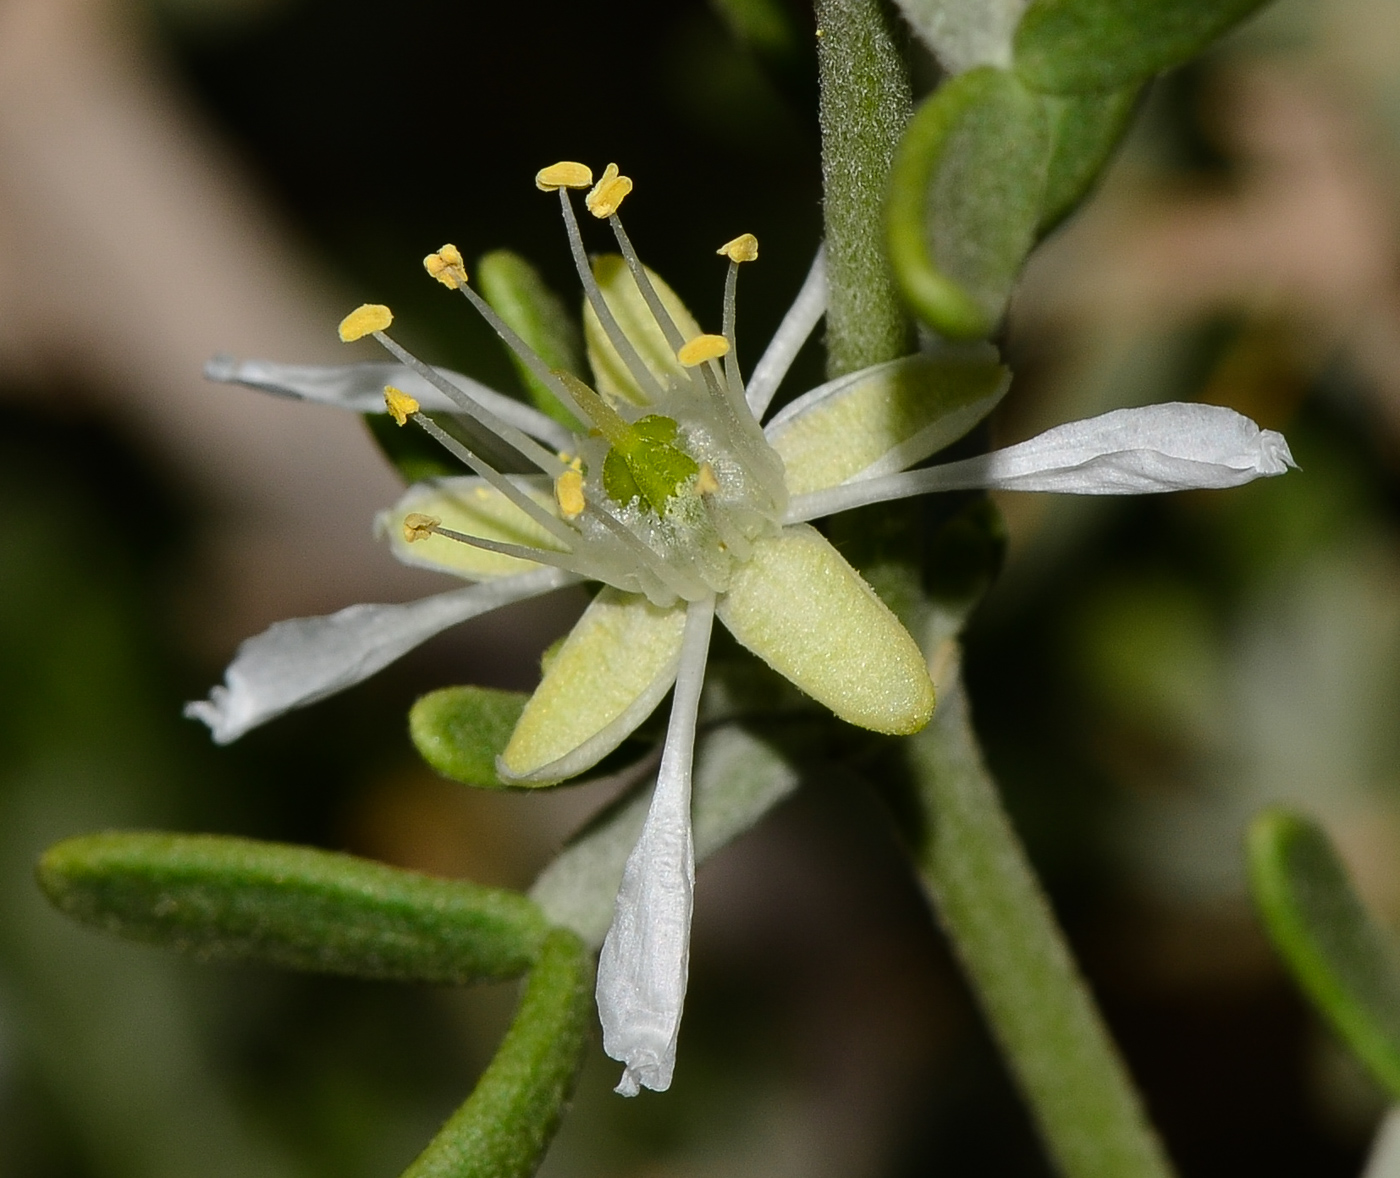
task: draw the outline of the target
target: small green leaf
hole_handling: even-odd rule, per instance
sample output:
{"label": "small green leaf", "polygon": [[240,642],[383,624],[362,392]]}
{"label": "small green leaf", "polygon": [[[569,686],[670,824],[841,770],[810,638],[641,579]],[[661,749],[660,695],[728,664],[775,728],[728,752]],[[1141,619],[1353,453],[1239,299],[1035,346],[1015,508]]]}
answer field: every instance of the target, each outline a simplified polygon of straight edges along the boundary
{"label": "small green leaf", "polygon": [[473,787],[495,789],[508,788],[496,773],[496,758],[504,749],[529,697],[523,693],[472,686],[457,686],[438,690],[418,698],[409,713],[409,731],[416,748],[427,763],[443,776]]}
{"label": "small green leaf", "polygon": [[67,840],[51,848],[38,863],[38,882],[55,906],[76,920],[130,939],[166,945],[211,961],[252,960],[287,968],[371,978],[457,984],[518,976],[535,961],[548,927],[536,904],[516,893],[430,877],[353,857],[312,849],[226,837],[148,833],[106,833]]}
{"label": "small green leaf", "polygon": [[1400,959],[1390,935],[1371,919],[1354,892],[1344,868],[1324,831],[1307,817],[1275,809],[1257,817],[1248,835],[1249,866],[1254,896],[1271,940],[1300,987],[1393,1098],[1400,1098]]}
{"label": "small green leaf", "polygon": [[1042,208],[1050,150],[1049,121],[1046,104],[1008,72],[984,66],[952,79],[923,104],[910,124],[896,156],[887,206],[887,239],[891,262],[903,293],[916,312],[938,332],[952,338],[979,338],[991,333],[1001,315],[1015,279],[1033,243]]}
{"label": "small green leaf", "polygon": [[[522,257],[507,250],[497,250],[482,256],[477,265],[477,282],[485,299],[509,326],[554,370],[562,370],[581,378],[584,373],[583,342],[578,320],[566,310],[566,304],[546,284],[536,269]],[[512,352],[511,358],[529,395],[536,407],[571,430],[578,431],[579,426],[573,416],[544,384],[527,369]]]}
{"label": "small green leaf", "polygon": [[592,973],[590,959],[577,937],[565,930],[554,930],[545,941],[538,962],[530,974],[512,1026],[471,1095],[405,1173],[402,1178],[527,1178],[535,1173],[563,1115],[583,1061],[591,1021]]}
{"label": "small green leaf", "polygon": [[1025,83],[1035,89],[1062,94],[1115,90],[1144,80],[1161,71],[1196,56],[1223,33],[1263,4],[1263,0],[1035,0],[1023,15],[1014,40],[1015,69]]}
{"label": "small green leaf", "polygon": [[1042,237],[1069,215],[1086,195],[1129,126],[1140,90],[1139,86],[1131,85],[1120,90],[1050,99],[1047,105],[1050,121],[1051,151],[1037,234]]}

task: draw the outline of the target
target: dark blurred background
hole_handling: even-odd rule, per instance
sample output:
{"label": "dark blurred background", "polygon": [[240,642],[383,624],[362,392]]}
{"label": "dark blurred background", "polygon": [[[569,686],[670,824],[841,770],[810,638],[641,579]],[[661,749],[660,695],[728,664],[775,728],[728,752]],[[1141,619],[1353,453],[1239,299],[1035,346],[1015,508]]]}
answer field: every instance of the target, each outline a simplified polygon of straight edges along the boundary
{"label": "dark blurred background", "polygon": [[[568,594],[467,624],[366,685],[217,750],[178,710],[217,680],[237,641],[280,617],[432,590],[434,578],[394,567],[369,530],[399,484],[356,419],[200,382],[201,363],[216,350],[304,362],[340,360],[332,327],[358,301],[389,302],[411,347],[505,388],[514,380],[496,344],[420,271],[422,254],[450,239],[470,258],[501,245],[524,253],[574,298],[561,225],[530,177],[558,157],[619,163],[638,183],[626,209],[631,237],[709,326],[720,318],[719,243],[748,230],[763,246],[740,291],[740,356],[750,366],[798,284],[820,232],[810,13],[782,0],[491,7],[434,0],[0,0],[0,1178],[393,1177],[469,1089],[510,1017],[513,987],[446,992],[195,965],[66,925],[31,885],[34,857],[58,837],[110,827],[221,831],[313,843],[481,882],[524,886],[599,799],[586,788],[525,797],[478,794],[435,778],[411,752],[402,717],[416,693],[454,681],[530,687],[538,655],[583,601]],[[977,720],[1008,802],[1184,1176],[1357,1174],[1383,1098],[1302,1005],[1270,956],[1246,897],[1239,835],[1258,807],[1285,800],[1322,818],[1379,913],[1400,917],[1400,254],[1400,5],[1394,0],[1282,0],[1203,61],[1158,82],[1097,198],[1032,261],[1003,340],[1018,379],[992,430],[1001,442],[1116,406],[1179,398],[1228,404],[1287,434],[1303,472],[1236,491],[1135,500],[1004,499],[1013,544],[1006,572],[969,632],[968,672]],[[1043,1176],[1032,1132],[873,798],[816,782],[702,871],[682,1063],[672,1093],[626,1102],[609,1094],[616,1067],[595,1052],[546,1175]],[[820,379],[821,354],[809,348],[785,393]]]}

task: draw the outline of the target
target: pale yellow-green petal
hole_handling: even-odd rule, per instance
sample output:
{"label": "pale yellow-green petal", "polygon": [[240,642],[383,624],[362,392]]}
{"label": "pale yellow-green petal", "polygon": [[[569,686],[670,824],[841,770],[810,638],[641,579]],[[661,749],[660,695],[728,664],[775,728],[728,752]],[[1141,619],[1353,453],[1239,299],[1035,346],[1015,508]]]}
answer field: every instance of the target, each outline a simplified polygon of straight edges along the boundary
{"label": "pale yellow-green petal", "polygon": [[641,596],[606,587],[595,599],[549,662],[543,680],[527,703],[498,765],[504,779],[523,784],[551,784],[581,773],[614,749],[652,712],[670,688],[676,676],[686,613],[683,607],[657,608]]}
{"label": "pale yellow-green petal", "polygon": [[[614,254],[604,254],[593,259],[593,272],[603,292],[604,300],[644,363],[663,387],[684,373],[670,345],[655,321],[623,258]],[[584,329],[588,356],[598,390],[610,396],[644,406],[650,400],[639,387],[604,331],[593,309],[584,301]],[[684,340],[689,341],[702,333],[697,322],[671,288],[647,267],[646,272]]]}
{"label": "pale yellow-green petal", "polygon": [[[380,514],[375,528],[388,539],[394,556],[403,563],[451,573],[474,581],[512,575],[540,567],[536,563],[474,547],[435,534],[408,544],[403,533],[403,518],[413,512],[437,518],[445,528],[492,540],[537,548],[560,549],[559,543],[543,527],[481,478],[463,477],[416,485],[410,488],[394,507]],[[547,479],[519,479],[515,483],[552,515],[558,513]]]}
{"label": "pale yellow-green petal", "polygon": [[808,525],[795,525],[755,544],[752,559],[734,571],[728,592],[719,599],[717,614],[738,641],[843,720],[879,732],[904,735],[920,730],[931,717],[935,700],[933,685],[918,645],[884,603],[826,539]]}
{"label": "pale yellow-green petal", "polygon": [[994,407],[1009,386],[1010,375],[988,344],[929,355],[915,355],[853,373],[798,400],[773,419],[764,432],[784,461],[789,493],[802,494],[833,486],[860,473],[865,477],[896,472],[929,456],[964,435]]}

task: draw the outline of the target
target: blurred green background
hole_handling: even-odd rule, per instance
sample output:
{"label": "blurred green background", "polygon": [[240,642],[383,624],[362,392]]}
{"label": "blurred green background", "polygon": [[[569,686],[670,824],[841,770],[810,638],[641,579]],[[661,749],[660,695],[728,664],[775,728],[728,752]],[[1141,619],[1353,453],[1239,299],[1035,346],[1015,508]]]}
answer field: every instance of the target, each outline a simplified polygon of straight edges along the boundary
{"label": "blurred green background", "polygon": [[[218,349],[291,361],[337,358],[330,332],[343,309],[368,299],[393,304],[411,347],[504,388],[514,379],[494,341],[421,274],[420,257],[450,239],[470,258],[502,245],[524,253],[573,298],[561,225],[530,176],[553,159],[617,160],[638,184],[626,210],[632,239],[708,324],[718,324],[722,274],[714,246],[748,230],[763,246],[740,291],[740,357],[750,366],[800,280],[821,228],[810,14],[778,0],[592,6],[345,0],[6,0],[0,7],[0,1178],[392,1177],[469,1089],[510,1017],[512,986],[460,993],[201,966],[71,927],[43,904],[30,875],[39,850],[62,836],[111,827],[223,831],[334,847],[481,882],[523,886],[600,798],[584,789],[542,797],[482,796],[435,778],[412,754],[402,716],[418,692],[458,680],[522,688],[581,596],[471,622],[364,686],[218,750],[178,710],[218,678],[237,640],[279,617],[407,596],[429,582],[395,570],[369,539],[369,516],[394,480],[355,421],[200,383],[199,363]],[[1373,906],[1400,917],[1400,11],[1397,0],[1283,0],[1209,57],[1158,82],[1095,202],[1048,242],[1027,273],[1003,341],[1018,376],[992,433],[1009,442],[1071,417],[1167,398],[1226,403],[1287,434],[1303,472],[1230,492],[1132,500],[1005,499],[1012,540],[1008,569],[968,634],[970,692],[993,770],[1183,1174],[1355,1175],[1383,1099],[1306,1010],[1271,958],[1246,897],[1240,832],[1261,805],[1286,800],[1326,823]],[[701,873],[682,1066],[669,1095],[612,1098],[615,1067],[595,1051],[546,1175],[1045,1175],[1029,1126],[873,798],[814,782]],[[821,355],[809,348],[785,395],[820,377]]]}

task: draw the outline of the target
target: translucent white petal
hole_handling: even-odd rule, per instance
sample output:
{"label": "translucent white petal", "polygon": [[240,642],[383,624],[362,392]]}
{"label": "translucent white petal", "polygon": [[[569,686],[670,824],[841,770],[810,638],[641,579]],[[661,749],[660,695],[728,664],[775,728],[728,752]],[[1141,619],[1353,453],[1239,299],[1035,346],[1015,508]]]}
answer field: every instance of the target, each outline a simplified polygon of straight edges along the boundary
{"label": "translucent white petal", "polygon": [[[465,476],[414,485],[391,509],[378,515],[375,532],[387,537],[394,556],[404,564],[434,569],[474,580],[484,580],[522,573],[540,566],[532,562],[478,548],[437,535],[409,543],[403,535],[403,518],[410,513],[420,513],[439,519],[446,528],[485,539],[525,546],[558,550],[559,544],[544,528],[483,479]],[[512,482],[553,515],[558,512],[548,478],[512,477]]]}
{"label": "translucent white petal", "polygon": [[991,489],[1110,495],[1225,488],[1284,473],[1296,465],[1281,433],[1260,429],[1252,420],[1224,407],[1182,403],[1170,403],[1117,411],[1057,427],[1018,445],[947,465],[854,482],[792,499],[788,521],[807,520],[861,505],[936,491],[966,489]]}
{"label": "translucent white petal", "polygon": [[[689,379],[654,318],[623,257],[615,254],[604,254],[593,258],[593,272],[608,307],[647,368],[664,388],[673,380]],[[598,391],[641,406],[651,400],[642,391],[608,338],[593,308],[585,302],[583,316],[587,353]],[[702,333],[699,325],[673,290],[657,275],[647,267],[646,272],[664,306],[686,341]]]}
{"label": "translucent white petal", "polygon": [[792,363],[826,310],[827,299],[826,259],[824,246],[820,246],[800,290],[752,373],[746,387],[746,400],[755,418],[761,420]]}
{"label": "translucent white petal", "polygon": [[[205,378],[222,383],[235,383],[277,395],[329,405],[361,413],[385,413],[384,387],[391,384],[414,397],[427,412],[462,412],[446,395],[408,367],[390,362],[327,366],[289,365],[255,359],[239,361],[221,354],[205,365]],[[561,425],[526,404],[499,393],[465,375],[446,369],[437,369],[441,375],[506,422],[559,450],[573,450],[574,436]]]}
{"label": "translucent white petal", "polygon": [[556,569],[538,569],[532,572],[403,604],[359,604],[327,616],[286,620],[243,642],[225,674],[225,685],[212,688],[209,699],[186,704],[185,715],[209,725],[216,743],[225,744],[282,713],[326,697],[362,681],[442,630],[512,602],[537,596],[578,580],[574,575]]}
{"label": "translucent white petal", "polygon": [[618,745],[655,709],[675,681],[686,617],[683,607],[654,607],[642,596],[606,587],[594,600],[548,663],[541,683],[528,702],[498,763],[502,778],[523,784],[552,784],[585,771]]}
{"label": "translucent white petal", "polygon": [[819,702],[850,723],[883,733],[910,734],[926,725],[934,708],[934,689],[919,647],[885,604],[827,540],[811,528],[800,524],[756,543],[750,561],[735,569],[728,592],[720,599],[717,614],[737,640]]}
{"label": "translucent white petal", "polygon": [[979,344],[906,357],[858,371],[816,388],[788,405],[765,428],[765,435],[784,460],[787,486],[791,494],[804,494],[856,478],[872,477],[899,471],[956,441],[992,410],[1010,386],[1010,375],[990,345]]}
{"label": "translucent white petal", "polygon": [[676,691],[656,787],[643,831],[626,864],[611,926],[600,954],[596,992],[606,1054],[626,1065],[617,1091],[626,1096],[637,1095],[640,1085],[661,1092],[670,1087],[688,974],[689,937],[693,904],[694,852],[691,824],[691,777],[696,721],[714,610],[713,598],[688,606]]}

